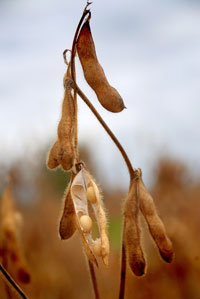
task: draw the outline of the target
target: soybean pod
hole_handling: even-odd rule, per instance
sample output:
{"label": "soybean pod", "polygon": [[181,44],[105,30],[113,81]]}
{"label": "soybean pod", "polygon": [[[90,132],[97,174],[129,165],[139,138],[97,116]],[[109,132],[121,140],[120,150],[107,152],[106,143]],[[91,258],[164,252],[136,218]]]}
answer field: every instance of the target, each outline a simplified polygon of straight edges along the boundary
{"label": "soybean pod", "polygon": [[117,90],[110,85],[106,77],[103,69],[99,63],[97,57],[95,47],[90,28],[89,19],[87,19],[83,25],[80,31],[77,42],[77,50],[78,54],[83,70],[85,79],[90,86],[95,92],[99,101],[104,108],[111,112],[118,112],[122,111],[125,107],[122,99]]}

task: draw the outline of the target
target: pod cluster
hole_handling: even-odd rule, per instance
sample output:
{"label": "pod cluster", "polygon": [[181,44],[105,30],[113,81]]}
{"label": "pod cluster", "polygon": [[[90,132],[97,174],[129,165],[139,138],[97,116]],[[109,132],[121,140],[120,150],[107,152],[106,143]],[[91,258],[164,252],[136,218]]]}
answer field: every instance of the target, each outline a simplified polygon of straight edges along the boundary
{"label": "pod cluster", "polygon": [[[109,243],[107,235],[107,222],[100,191],[95,181],[86,168],[83,162],[79,161],[77,146],[78,148],[77,135],[77,114],[76,91],[78,90],[76,82],[74,57],[77,52],[83,71],[85,79],[89,85],[93,90],[102,106],[109,111],[115,113],[120,112],[125,108],[123,100],[116,89],[109,84],[103,69],[98,60],[90,27],[90,21],[91,15],[90,11],[85,10],[77,28],[75,35],[71,53],[71,59],[68,65],[67,71],[63,78],[64,88],[64,96],[61,117],[57,131],[57,139],[50,150],[47,159],[47,167],[52,170],[60,165],[64,171],[72,171],[71,180],[65,192],[63,210],[60,222],[59,231],[61,239],[69,239],[77,230],[80,234],[86,254],[89,260],[97,265],[97,258],[101,257],[104,263],[108,265]],[[145,274],[146,263],[141,243],[141,237],[139,219],[139,212],[141,211],[148,225],[150,233],[159,250],[161,257],[167,262],[171,262],[173,257],[173,251],[172,244],[166,233],[164,225],[157,213],[153,199],[146,189],[142,179],[142,175],[140,169],[134,171],[131,164],[132,171],[135,177],[131,181],[129,191],[124,202],[124,217],[123,240],[123,246],[125,246],[129,264],[133,272],[138,276]],[[124,157],[121,146],[107,126],[106,131],[118,147]],[[100,235],[97,239],[93,239],[93,226],[96,221]],[[95,113],[97,120],[102,118]],[[85,16],[89,13],[89,17],[84,21]],[[71,82],[75,88],[73,93]],[[130,175],[131,178],[130,166],[128,166]],[[101,123],[105,127],[103,119]],[[90,214],[91,208],[93,217]],[[94,112],[95,108],[90,109]],[[87,105],[91,108],[92,105]]]}
{"label": "pod cluster", "polygon": [[[85,251],[90,261],[97,263],[97,257],[101,257],[104,263],[108,265],[109,243],[107,233],[107,222],[100,193],[99,188],[90,174],[83,165],[77,172],[76,165],[80,163],[76,155],[77,150],[76,146],[77,118],[77,110],[75,96],[70,86],[67,86],[67,82],[72,79],[71,71],[72,67],[72,62],[70,61],[65,75],[63,80],[64,88],[64,96],[62,106],[61,118],[58,125],[57,134],[57,139],[54,143],[48,154],[47,161],[47,166],[50,170],[61,166],[64,171],[72,171],[72,175],[71,180],[66,190],[63,211],[60,223],[59,231],[61,239],[69,239],[77,229],[82,239]],[[95,47],[90,28],[90,16],[81,27],[76,40],[76,48],[83,70],[86,81],[95,92],[99,101],[105,109],[111,112],[121,112],[125,107],[123,101],[117,90],[110,85],[100,64],[97,58]],[[93,241],[92,234],[93,221],[89,213],[89,204],[92,208],[99,231],[99,238]]]}
{"label": "pod cluster", "polygon": [[129,191],[125,199],[124,206],[124,239],[127,252],[129,265],[132,271],[135,275],[140,276],[145,273],[145,268],[146,264],[144,255],[143,250],[141,244],[141,240],[139,220],[139,211],[141,211],[148,225],[149,231],[155,243],[159,250],[160,254],[164,261],[170,263],[173,258],[173,249],[172,244],[166,232],[164,225],[162,221],[158,215],[153,199],[146,189],[142,179],[142,174],[139,168],[136,172],[136,177],[131,182],[130,186]]}

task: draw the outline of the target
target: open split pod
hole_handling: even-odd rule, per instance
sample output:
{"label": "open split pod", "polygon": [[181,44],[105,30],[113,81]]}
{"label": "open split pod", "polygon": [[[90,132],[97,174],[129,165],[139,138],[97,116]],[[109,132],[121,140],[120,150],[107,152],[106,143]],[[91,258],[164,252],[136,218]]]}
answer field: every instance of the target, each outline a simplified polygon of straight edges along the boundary
{"label": "open split pod", "polygon": [[[80,234],[86,254],[90,261],[97,265],[97,257],[101,257],[105,265],[109,264],[108,263],[109,247],[109,243],[107,235],[107,222],[105,212],[103,206],[99,189],[97,185],[92,177],[86,169],[83,166],[80,171],[76,174],[71,182],[67,193],[65,205],[63,215],[61,219],[60,226],[60,233],[61,237],[65,239],[71,236],[75,230],[74,221],[74,215],[76,219],[76,227]],[[95,240],[93,239],[92,234],[93,220],[89,213],[89,204],[93,211],[94,216],[98,226],[99,234],[99,238]],[[71,205],[72,200],[74,211],[72,207],[68,209],[68,214],[66,207]]]}

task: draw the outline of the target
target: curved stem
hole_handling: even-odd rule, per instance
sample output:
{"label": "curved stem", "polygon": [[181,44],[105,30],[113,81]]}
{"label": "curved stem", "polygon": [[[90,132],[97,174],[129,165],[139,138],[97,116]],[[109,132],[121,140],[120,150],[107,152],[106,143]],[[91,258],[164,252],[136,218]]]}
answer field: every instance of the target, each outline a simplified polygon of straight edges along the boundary
{"label": "curved stem", "polygon": [[12,289],[16,294],[18,298],[28,299],[28,298],[21,289],[11,277],[2,265],[0,263],[0,275],[6,284],[7,285],[12,288]]}
{"label": "curved stem", "polygon": [[[90,14],[90,11],[86,9],[90,3],[87,3],[87,4],[84,10],[81,18],[77,27],[74,37],[72,45],[71,56],[71,61],[70,59],[71,65],[71,76],[73,81],[76,82],[76,78],[75,63],[76,47],[76,43],[79,31],[82,24],[87,14]],[[74,133],[75,141],[75,145],[76,163],[80,162],[79,161],[79,157],[78,144],[78,127],[77,114],[78,110],[77,105],[77,99],[76,90],[74,90],[74,98],[75,116],[75,135]]]}
{"label": "curved stem", "polygon": [[71,87],[76,90],[78,94],[87,105],[99,121],[112,140],[115,144],[119,150],[123,157],[128,169],[130,177],[130,181],[131,180],[135,177],[135,172],[131,163],[124,149],[121,144],[116,137],[109,127],[107,125],[103,119],[92,104],[89,100],[85,95],[74,81],[68,80],[69,81],[65,83],[68,85],[69,83]]}
{"label": "curved stem", "polygon": [[87,10],[87,8],[90,3],[87,3],[87,4],[84,10],[81,18],[78,24],[74,37],[72,45],[71,56],[71,73],[72,79],[75,83],[76,82],[75,77],[75,58],[74,60],[75,56],[76,48],[76,43],[79,31],[82,24],[87,14],[91,14],[89,10]]}

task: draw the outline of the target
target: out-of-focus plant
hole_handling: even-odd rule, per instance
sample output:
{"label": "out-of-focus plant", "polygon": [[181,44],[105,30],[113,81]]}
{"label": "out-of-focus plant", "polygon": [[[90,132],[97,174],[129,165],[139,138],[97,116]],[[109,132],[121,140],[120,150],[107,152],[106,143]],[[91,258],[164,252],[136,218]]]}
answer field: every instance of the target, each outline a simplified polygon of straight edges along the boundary
{"label": "out-of-focus plant", "polygon": [[16,283],[29,284],[31,278],[20,244],[20,233],[22,222],[23,222],[21,213],[18,212],[15,207],[11,189],[9,185],[5,190],[2,196],[1,204],[0,239],[0,259],[1,263],[0,268],[0,273],[5,283],[6,292],[9,298],[14,298],[13,291],[16,298],[27,298],[24,293]]}

